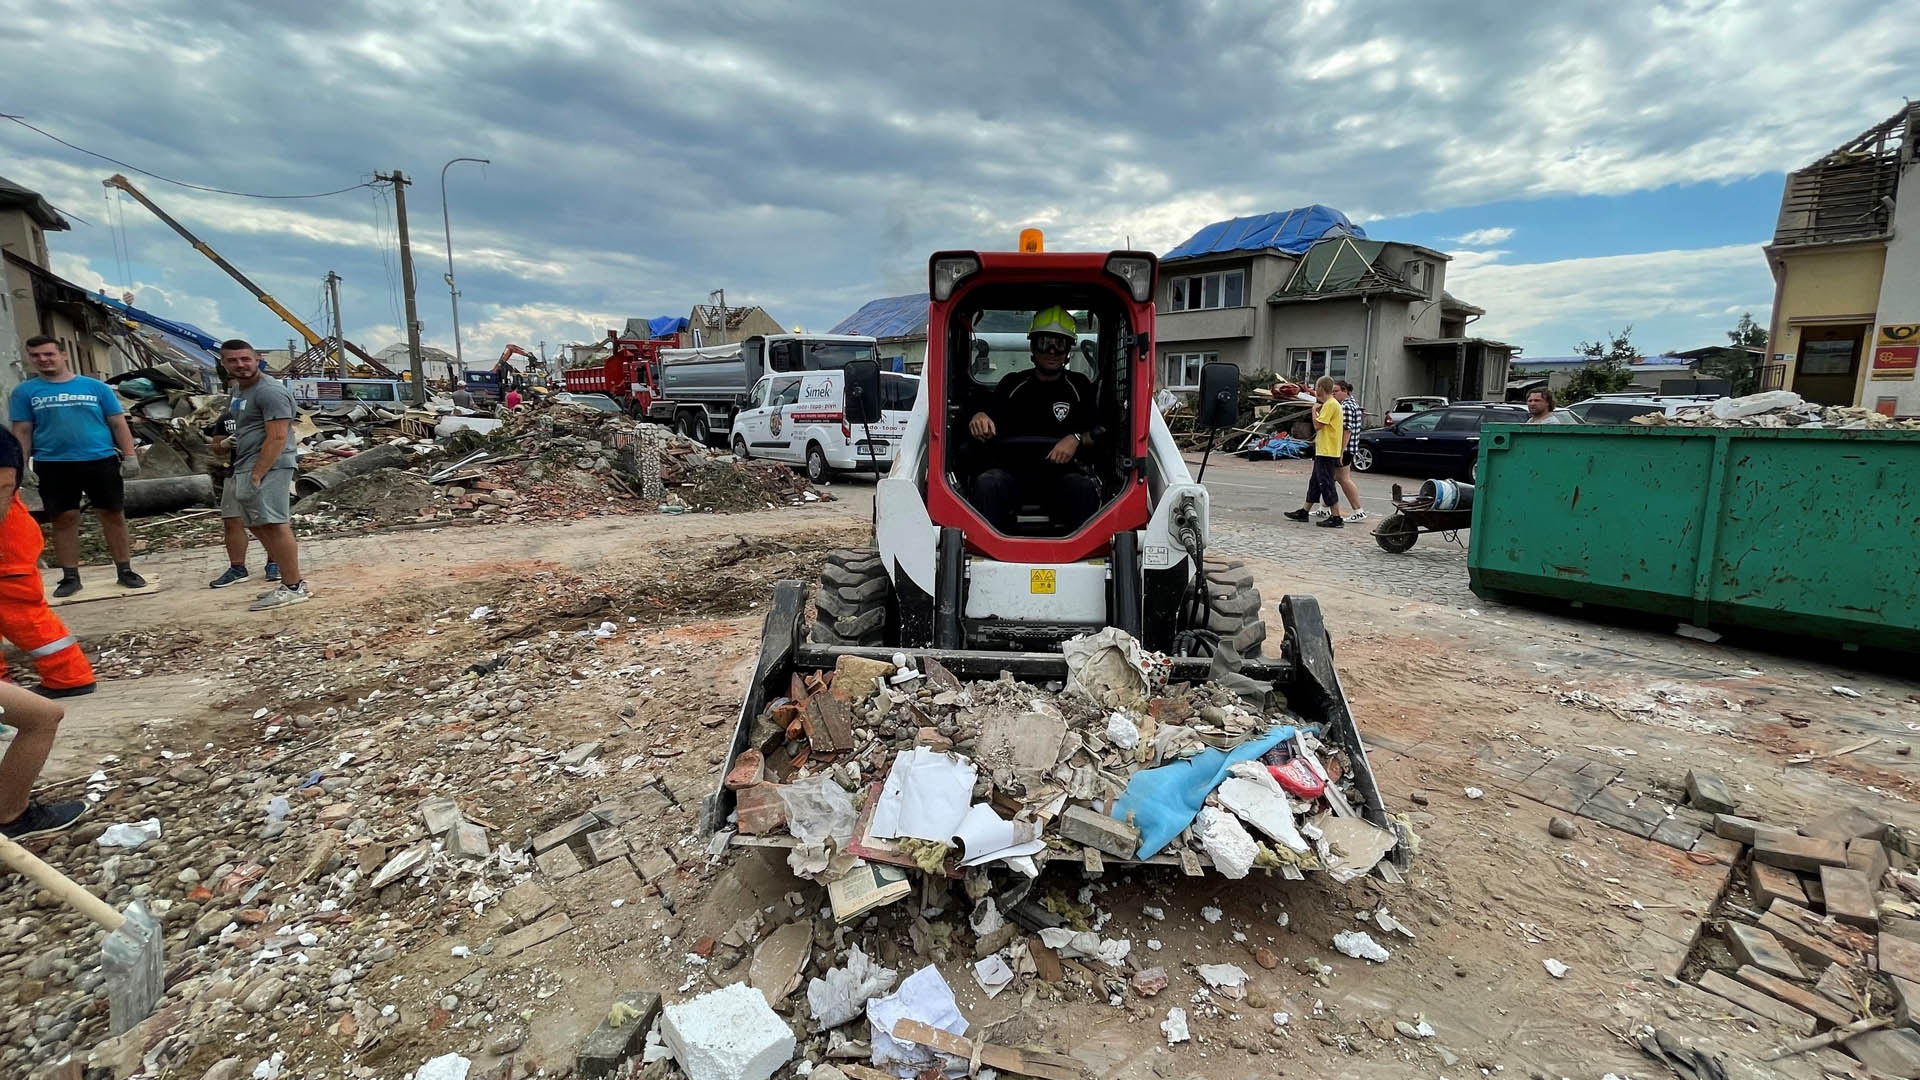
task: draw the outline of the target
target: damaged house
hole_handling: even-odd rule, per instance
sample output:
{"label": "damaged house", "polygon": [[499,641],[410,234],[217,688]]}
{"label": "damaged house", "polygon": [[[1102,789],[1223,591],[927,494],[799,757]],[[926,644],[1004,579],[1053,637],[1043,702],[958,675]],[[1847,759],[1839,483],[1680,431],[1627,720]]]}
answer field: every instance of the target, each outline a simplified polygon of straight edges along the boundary
{"label": "damaged house", "polygon": [[1269,371],[1282,378],[1306,381],[1325,374],[1350,380],[1369,409],[1402,395],[1437,394],[1457,400],[1502,399],[1515,346],[1471,334],[1469,325],[1485,312],[1445,291],[1446,254],[1419,245],[1372,239],[1337,210],[1317,205],[1209,224],[1162,258],[1158,298],[1156,357],[1161,385],[1176,390],[1196,389],[1202,365],[1215,360],[1235,363],[1245,372]]}

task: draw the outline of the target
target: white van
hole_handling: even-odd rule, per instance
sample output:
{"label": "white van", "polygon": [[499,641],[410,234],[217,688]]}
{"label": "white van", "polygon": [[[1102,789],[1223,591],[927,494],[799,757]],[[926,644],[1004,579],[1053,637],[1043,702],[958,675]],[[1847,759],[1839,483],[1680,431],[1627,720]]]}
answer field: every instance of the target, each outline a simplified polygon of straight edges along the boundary
{"label": "white van", "polygon": [[870,425],[856,426],[845,422],[845,379],[842,370],[770,373],[754,383],[747,402],[734,418],[732,447],[736,457],[766,459],[805,466],[810,481],[823,482],[836,471],[872,471],[881,474],[890,468],[920,390],[920,376],[881,372],[882,419]]}

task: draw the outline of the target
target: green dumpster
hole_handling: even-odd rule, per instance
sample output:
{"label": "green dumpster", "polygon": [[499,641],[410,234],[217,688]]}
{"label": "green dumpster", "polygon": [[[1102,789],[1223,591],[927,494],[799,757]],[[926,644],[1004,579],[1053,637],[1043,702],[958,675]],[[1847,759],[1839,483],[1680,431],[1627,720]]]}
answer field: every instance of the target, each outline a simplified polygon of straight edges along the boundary
{"label": "green dumpster", "polygon": [[1736,627],[1822,637],[1862,646],[1920,651],[1920,432],[1805,429],[1487,425],[1482,435],[1469,555],[1471,589],[1483,598],[1543,597],[1654,613],[1705,627]]}

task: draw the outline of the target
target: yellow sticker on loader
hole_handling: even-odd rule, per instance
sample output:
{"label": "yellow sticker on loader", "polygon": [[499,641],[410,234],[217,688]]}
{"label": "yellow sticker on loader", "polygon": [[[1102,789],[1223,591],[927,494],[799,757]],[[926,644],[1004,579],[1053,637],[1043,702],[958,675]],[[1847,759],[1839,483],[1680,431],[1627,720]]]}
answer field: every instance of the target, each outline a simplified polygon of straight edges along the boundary
{"label": "yellow sticker on loader", "polygon": [[1032,569],[1030,573],[1030,594],[1054,594],[1056,590],[1056,569]]}

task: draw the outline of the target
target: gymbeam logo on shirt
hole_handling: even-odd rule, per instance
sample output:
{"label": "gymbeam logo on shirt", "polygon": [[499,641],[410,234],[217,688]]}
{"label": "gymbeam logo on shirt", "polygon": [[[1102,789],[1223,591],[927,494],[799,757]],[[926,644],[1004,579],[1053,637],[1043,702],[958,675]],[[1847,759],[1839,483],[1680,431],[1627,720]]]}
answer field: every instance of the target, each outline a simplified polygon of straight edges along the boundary
{"label": "gymbeam logo on shirt", "polygon": [[34,408],[49,407],[67,408],[97,405],[99,400],[92,394],[60,392],[52,394],[40,394],[31,399]]}
{"label": "gymbeam logo on shirt", "polygon": [[1061,401],[1057,401],[1052,404],[1052,414],[1056,421],[1064,422],[1069,416],[1071,409],[1071,403]]}

